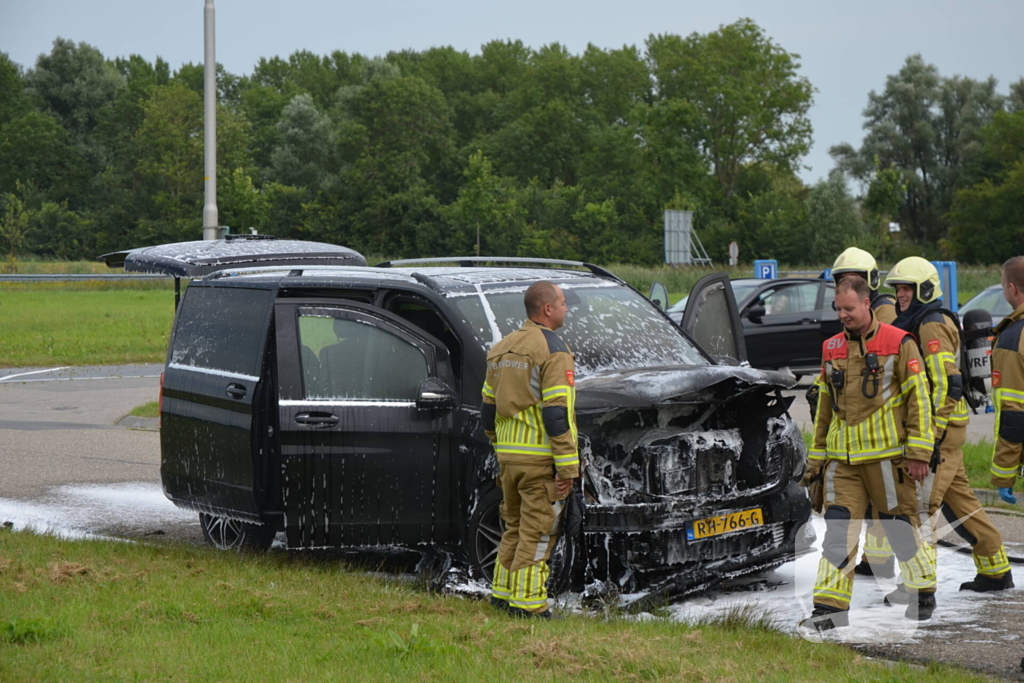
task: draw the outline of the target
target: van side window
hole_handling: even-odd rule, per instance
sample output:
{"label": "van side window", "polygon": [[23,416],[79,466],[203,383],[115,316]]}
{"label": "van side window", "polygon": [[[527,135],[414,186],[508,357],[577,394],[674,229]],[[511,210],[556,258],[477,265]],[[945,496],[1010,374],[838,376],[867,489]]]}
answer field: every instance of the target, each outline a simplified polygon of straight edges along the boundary
{"label": "van side window", "polygon": [[265,328],[269,309],[272,304],[272,293],[266,290],[226,287],[206,287],[191,285],[187,290],[180,309],[172,347],[170,362],[177,365],[208,369],[249,376],[260,376],[260,362],[259,351],[267,333]]}
{"label": "van side window", "polygon": [[357,320],[317,315],[299,315],[299,334],[305,392],[305,398],[311,400],[354,400],[415,401],[418,384],[428,376],[427,360],[418,348],[384,329]]}

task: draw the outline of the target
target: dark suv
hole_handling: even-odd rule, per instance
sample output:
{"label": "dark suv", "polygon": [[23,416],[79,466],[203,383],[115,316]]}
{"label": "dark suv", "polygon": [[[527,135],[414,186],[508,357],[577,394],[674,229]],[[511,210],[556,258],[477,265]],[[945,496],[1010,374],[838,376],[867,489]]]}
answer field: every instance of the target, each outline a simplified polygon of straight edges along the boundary
{"label": "dark suv", "polygon": [[562,286],[570,310],[560,334],[576,354],[577,404],[587,516],[582,537],[564,543],[562,576],[579,579],[585,569],[628,590],[661,585],[685,592],[736,574],[777,565],[793,556],[795,533],[810,515],[807,497],[796,485],[803,469],[804,445],[780,390],[792,385],[791,377],[739,366],[739,318],[724,274],[699,283],[683,326],[713,347],[712,356],[637,291],[603,269],[579,263],[487,258],[490,267],[469,258],[394,262],[375,267],[294,267],[286,264],[222,270],[190,282],[177,313],[162,384],[161,470],[165,494],[177,505],[198,511],[206,538],[220,547],[264,547],[282,530],[289,548],[384,546],[439,549],[465,560],[481,578],[489,579],[500,534],[496,460],[479,422],[486,349],[524,322],[523,295],[528,285],[543,278]]}

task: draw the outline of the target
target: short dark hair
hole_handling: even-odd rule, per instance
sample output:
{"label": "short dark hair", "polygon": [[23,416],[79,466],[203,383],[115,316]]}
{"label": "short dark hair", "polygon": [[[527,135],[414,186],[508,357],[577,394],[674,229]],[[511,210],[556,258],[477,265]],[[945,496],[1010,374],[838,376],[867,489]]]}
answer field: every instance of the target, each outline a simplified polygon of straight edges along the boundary
{"label": "short dark hair", "polygon": [[855,292],[859,298],[871,300],[871,290],[866,280],[859,275],[853,274],[847,274],[847,276],[842,278],[836,285],[836,295],[850,291]]}
{"label": "short dark hair", "polygon": [[528,317],[541,313],[545,304],[555,304],[558,298],[558,286],[549,281],[537,281],[528,288],[524,296],[524,303]]}
{"label": "short dark hair", "polygon": [[1002,274],[1007,282],[1013,284],[1020,290],[1024,291],[1024,256],[1015,256],[1007,260],[1002,267]]}

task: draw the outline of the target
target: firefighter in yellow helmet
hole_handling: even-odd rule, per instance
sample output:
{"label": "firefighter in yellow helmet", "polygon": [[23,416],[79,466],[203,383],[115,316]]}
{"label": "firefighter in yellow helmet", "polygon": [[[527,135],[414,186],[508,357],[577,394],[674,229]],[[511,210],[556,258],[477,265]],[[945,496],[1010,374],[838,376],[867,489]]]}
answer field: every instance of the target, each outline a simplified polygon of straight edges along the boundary
{"label": "firefighter in yellow helmet", "polygon": [[856,274],[861,276],[868,284],[871,291],[871,306],[876,318],[881,322],[891,324],[896,316],[895,303],[891,295],[879,293],[880,281],[880,275],[875,258],[866,251],[853,246],[842,252],[835,261],[831,270],[833,280],[838,284],[845,274]]}
{"label": "firefighter in yellow helmet", "polygon": [[[876,318],[880,322],[891,324],[896,317],[895,301],[890,295],[880,293],[880,275],[875,258],[868,252],[856,247],[851,247],[839,254],[832,267],[832,277],[837,284],[848,274],[860,275],[868,283],[871,293],[871,306]],[[870,515],[872,521],[868,526],[861,562],[855,568],[856,574],[895,577],[895,561],[894,554],[876,514],[873,508]],[[813,385],[808,393],[815,391]]]}
{"label": "firefighter in yellow helmet", "polygon": [[[923,258],[914,256],[900,260],[887,274],[884,285],[895,288],[899,312],[893,325],[914,335],[923,358],[931,389],[931,403],[936,444],[929,469],[919,488],[919,503],[923,537],[934,546],[940,511],[952,523],[960,522],[957,530],[971,545],[977,572],[975,579],[961,584],[961,589],[981,592],[1003,590],[1014,586],[1008,560],[1000,532],[991,522],[975,495],[965,472],[962,447],[966,441],[969,416],[965,397],[965,379],[961,374],[959,361],[961,352],[960,327],[951,314],[943,308],[939,275],[933,264]],[[906,591],[899,590],[888,597],[893,602],[906,602]]]}
{"label": "firefighter in yellow helmet", "polygon": [[823,343],[822,371],[817,381],[821,389],[812,445],[808,454],[808,477],[823,471],[826,529],[813,597],[814,611],[801,625],[826,630],[847,624],[853,588],[853,562],[856,558],[861,522],[870,504],[877,510],[899,560],[905,584],[914,597],[905,613],[907,617],[922,620],[930,618],[935,607],[935,551],[917,537],[918,507],[914,478],[924,478],[934,445],[933,422],[925,372],[917,345],[908,333],[876,320],[870,305],[870,288],[862,277],[846,277],[836,286],[835,303],[845,330]]}
{"label": "firefighter in yellow helmet", "polygon": [[562,527],[566,500],[579,473],[575,408],[574,355],[554,330],[562,326],[567,312],[563,290],[549,281],[538,281],[528,288],[523,299],[528,318],[520,328],[497,343],[488,354],[481,413],[485,433],[494,446],[500,469],[499,479],[503,497],[501,512],[505,525],[494,568],[491,603],[514,616],[552,618],[547,599],[548,559]]}

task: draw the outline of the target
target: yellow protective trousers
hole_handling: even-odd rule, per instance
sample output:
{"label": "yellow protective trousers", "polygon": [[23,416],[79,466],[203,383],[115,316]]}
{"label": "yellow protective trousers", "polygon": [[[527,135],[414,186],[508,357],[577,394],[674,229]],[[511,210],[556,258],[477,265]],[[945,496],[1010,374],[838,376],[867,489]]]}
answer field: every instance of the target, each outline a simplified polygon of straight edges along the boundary
{"label": "yellow protective trousers", "polygon": [[813,598],[814,604],[841,610],[848,610],[853,590],[853,575],[862,524],[869,504],[876,509],[901,567],[904,583],[908,590],[924,593],[934,592],[936,588],[936,552],[926,543],[922,543],[916,528],[919,522],[916,487],[900,460],[886,460],[853,465],[840,461],[828,462],[824,474],[826,532],[822,544],[822,553]]}
{"label": "yellow protective trousers", "polygon": [[894,554],[876,510],[872,507],[870,520],[867,527],[863,552],[864,559],[870,564],[885,564]]}
{"label": "yellow protective trousers", "polygon": [[966,425],[951,422],[942,442],[940,453],[941,462],[937,468],[920,486],[919,515],[922,527],[922,535],[933,547],[937,542],[936,529],[947,525],[942,510],[943,504],[948,507],[953,517],[948,523],[961,525],[959,530],[972,545],[972,552],[978,573],[994,578],[1002,577],[1010,568],[1000,532],[992,523],[975,495],[965,472],[962,447],[967,437]]}
{"label": "yellow protective trousers", "polygon": [[501,513],[506,526],[499,546],[492,585],[492,597],[502,600],[507,600],[510,606],[530,611],[543,612],[548,608],[546,586],[549,574],[547,563],[560,531],[565,502],[556,495],[553,465],[501,463],[499,481],[503,494]]}

